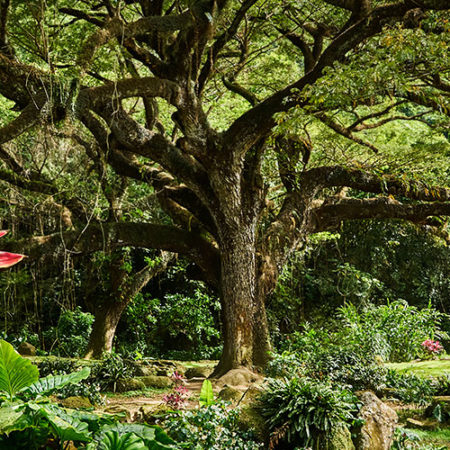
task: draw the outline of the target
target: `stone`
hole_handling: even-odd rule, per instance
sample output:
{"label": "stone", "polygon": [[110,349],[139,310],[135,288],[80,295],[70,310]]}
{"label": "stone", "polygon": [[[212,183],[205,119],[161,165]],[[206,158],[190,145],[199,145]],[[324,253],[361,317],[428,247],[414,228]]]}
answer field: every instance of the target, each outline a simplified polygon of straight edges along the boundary
{"label": "stone", "polygon": [[241,399],[243,395],[242,391],[234,387],[228,386],[224,386],[221,390],[218,395],[218,398],[222,400],[231,402],[233,404],[237,404]]}
{"label": "stone", "polygon": [[365,421],[357,433],[355,445],[357,450],[389,450],[392,442],[394,433],[398,419],[397,413],[391,408],[385,404],[371,391],[363,391],[356,394],[363,405],[361,408],[357,418]]}
{"label": "stone", "polygon": [[118,418],[120,422],[124,422],[131,423],[139,421],[143,418],[141,412],[134,407],[125,405],[112,405],[107,407],[103,410],[107,413],[122,416]]}
{"label": "stone", "polygon": [[116,388],[117,392],[123,392],[141,390],[145,389],[146,386],[142,380],[138,378],[130,378],[128,379],[121,379],[117,381]]}
{"label": "stone", "polygon": [[243,405],[239,410],[238,423],[238,427],[243,431],[252,431],[257,439],[258,440],[267,444],[269,441],[270,435],[269,428],[266,423],[259,410],[255,406],[251,405]]}
{"label": "stone", "polygon": [[262,394],[263,390],[260,386],[256,384],[251,384],[243,393],[243,395],[240,402],[241,405],[246,405],[256,403],[261,394]]}
{"label": "stone", "polygon": [[157,421],[171,413],[171,408],[164,404],[150,405],[144,405],[140,408],[140,412],[144,421],[148,424],[152,425],[157,423]]}
{"label": "stone", "polygon": [[419,430],[431,431],[436,430],[439,426],[439,422],[436,420],[427,419],[425,420],[419,420],[411,418],[406,419],[406,425],[408,428],[421,429]]}
{"label": "stone", "polygon": [[171,378],[166,376],[165,376],[149,375],[151,376],[137,377],[134,379],[141,381],[144,385],[145,387],[162,388],[168,388],[173,386],[173,382]]}
{"label": "stone", "polygon": [[209,367],[203,366],[193,366],[195,367],[188,368],[185,372],[185,376],[187,379],[198,378],[207,378],[211,375],[212,371],[213,370]]}
{"label": "stone", "polygon": [[434,396],[430,405],[426,410],[426,415],[429,417],[433,417],[436,407],[440,406],[440,414],[444,422],[450,420],[450,396]]}
{"label": "stone", "polygon": [[254,383],[262,383],[262,377],[246,368],[240,368],[231,370],[221,377],[215,382],[218,387],[231,386],[248,386]]}
{"label": "stone", "polygon": [[354,450],[355,446],[352,440],[351,432],[346,425],[342,424],[334,427],[329,434],[322,441],[319,448],[322,450]]}
{"label": "stone", "polygon": [[36,347],[31,344],[26,342],[22,342],[19,346],[17,351],[18,351],[19,354],[23,356],[36,356]]}
{"label": "stone", "polygon": [[66,398],[59,401],[59,402],[63,407],[73,409],[88,408],[92,408],[93,406],[89,399],[87,397],[77,396],[71,396]]}

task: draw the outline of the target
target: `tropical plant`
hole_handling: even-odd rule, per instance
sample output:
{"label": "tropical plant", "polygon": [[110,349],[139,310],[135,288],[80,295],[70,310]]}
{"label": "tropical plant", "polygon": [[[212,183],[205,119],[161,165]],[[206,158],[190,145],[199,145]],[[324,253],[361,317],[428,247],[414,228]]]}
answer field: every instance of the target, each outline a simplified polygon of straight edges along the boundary
{"label": "tropical plant", "polygon": [[86,367],[77,372],[46,377],[39,379],[37,369],[29,361],[17,354],[11,345],[4,341],[0,341],[0,396],[3,392],[7,397],[0,397],[0,448],[10,448],[16,450],[26,450],[47,448],[47,443],[50,439],[57,443],[72,441],[79,444],[86,443],[87,449],[122,450],[153,449],[165,449],[176,448],[173,441],[159,428],[140,425],[117,424],[114,416],[93,414],[86,411],[64,409],[51,402],[47,396],[57,390],[69,384],[76,384],[90,375],[90,369]]}
{"label": "tropical plant", "polygon": [[189,450],[207,449],[214,450],[254,450],[262,448],[262,445],[255,442],[251,433],[240,431],[238,424],[238,419],[239,413],[238,409],[228,409],[227,404],[222,402],[218,402],[214,404],[189,411],[176,412],[164,421],[163,425],[168,431],[169,435],[179,443],[180,447]]}
{"label": "tropical plant", "polygon": [[[0,268],[8,268],[16,264],[22,260],[25,256],[25,255],[13,253],[2,251],[0,251]],[[1,237],[5,236],[8,232],[10,230],[1,230],[0,233],[0,237]]]}
{"label": "tropical plant", "polygon": [[323,382],[306,378],[295,378],[288,379],[270,379],[265,391],[260,398],[260,409],[273,436],[290,444],[305,447],[313,447],[321,442],[326,434],[339,424],[345,424],[349,426],[354,419],[354,414],[357,410],[357,399],[352,393],[328,382]]}

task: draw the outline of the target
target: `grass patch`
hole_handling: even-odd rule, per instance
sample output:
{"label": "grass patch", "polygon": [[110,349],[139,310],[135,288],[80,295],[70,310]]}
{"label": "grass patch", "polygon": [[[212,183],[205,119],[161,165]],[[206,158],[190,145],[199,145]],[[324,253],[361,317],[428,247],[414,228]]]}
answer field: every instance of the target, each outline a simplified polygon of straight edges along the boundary
{"label": "grass patch", "polygon": [[444,359],[440,360],[420,361],[415,362],[415,361],[404,363],[388,363],[384,365],[390,369],[394,369],[400,372],[413,373],[417,375],[428,377],[435,377],[443,375],[447,372],[450,373],[450,359]]}
{"label": "grass patch", "polygon": [[162,388],[146,387],[145,389],[139,390],[129,391],[121,393],[113,392],[107,392],[106,395],[108,398],[115,397],[152,397],[171,391],[171,388]]}
{"label": "grass patch", "polygon": [[450,448],[450,427],[439,430],[431,431],[427,431],[412,429],[408,430],[412,432],[418,436],[421,444],[427,444],[437,446],[437,448]]}

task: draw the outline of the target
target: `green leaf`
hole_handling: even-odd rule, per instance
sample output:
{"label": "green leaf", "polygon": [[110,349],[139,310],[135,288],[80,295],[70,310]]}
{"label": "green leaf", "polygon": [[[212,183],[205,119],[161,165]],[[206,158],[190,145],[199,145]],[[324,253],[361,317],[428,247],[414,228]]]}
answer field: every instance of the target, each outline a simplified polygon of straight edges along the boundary
{"label": "green leaf", "polygon": [[8,342],[1,340],[0,343],[0,392],[6,392],[12,400],[15,393],[35,382],[39,377],[38,369],[27,359],[20,356]]}
{"label": "green leaf", "polygon": [[39,413],[48,420],[58,438],[63,441],[81,441],[86,442],[91,441],[90,433],[88,428],[88,424],[80,421],[66,413],[63,409],[55,405],[49,404],[40,406]]}
{"label": "green leaf", "polygon": [[22,390],[26,395],[39,395],[48,394],[69,384],[77,384],[82,380],[88,378],[90,374],[90,368],[85,366],[82,370],[68,374],[52,376],[51,375],[40,379],[31,385]]}
{"label": "green leaf", "polygon": [[200,406],[209,406],[213,404],[214,404],[214,396],[212,384],[210,380],[204,380],[201,390],[200,394],[199,401]]}
{"label": "green leaf", "polygon": [[126,433],[121,435],[116,431],[107,431],[104,435],[98,446],[98,450],[147,450],[148,448],[144,443],[138,436],[133,433]]}
{"label": "green leaf", "polygon": [[20,431],[31,426],[29,422],[27,427],[27,422],[23,420],[25,412],[22,402],[19,405],[15,404],[7,404],[0,408],[0,435],[4,434],[8,434],[13,431]]}

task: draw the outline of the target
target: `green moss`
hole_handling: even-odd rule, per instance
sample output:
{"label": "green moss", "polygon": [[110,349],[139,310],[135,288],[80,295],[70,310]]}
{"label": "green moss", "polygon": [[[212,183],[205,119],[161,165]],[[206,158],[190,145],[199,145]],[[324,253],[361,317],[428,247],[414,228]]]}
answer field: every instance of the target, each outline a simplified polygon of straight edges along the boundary
{"label": "green moss", "polygon": [[390,369],[394,369],[400,372],[404,372],[413,373],[417,375],[429,377],[435,377],[440,376],[447,372],[450,372],[450,359],[446,359],[444,360],[434,360],[402,363],[391,363],[384,365]]}

